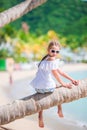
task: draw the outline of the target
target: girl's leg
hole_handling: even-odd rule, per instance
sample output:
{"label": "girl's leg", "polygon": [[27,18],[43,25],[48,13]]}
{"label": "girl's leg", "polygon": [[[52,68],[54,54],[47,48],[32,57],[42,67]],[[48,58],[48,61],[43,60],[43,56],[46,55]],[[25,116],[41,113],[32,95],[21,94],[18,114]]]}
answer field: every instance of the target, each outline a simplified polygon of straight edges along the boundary
{"label": "girl's leg", "polygon": [[60,118],[64,117],[63,114],[62,110],[62,106],[60,105],[56,106],[58,107],[58,113],[59,117],[62,117]]}
{"label": "girl's leg", "polygon": [[43,111],[40,111],[38,117],[39,123],[39,127],[44,127],[43,116]]}
{"label": "girl's leg", "polygon": [[[58,113],[59,117],[64,117],[63,114],[62,110],[62,106],[60,105],[56,106],[58,107]],[[60,88],[59,87],[56,83],[56,88]]]}

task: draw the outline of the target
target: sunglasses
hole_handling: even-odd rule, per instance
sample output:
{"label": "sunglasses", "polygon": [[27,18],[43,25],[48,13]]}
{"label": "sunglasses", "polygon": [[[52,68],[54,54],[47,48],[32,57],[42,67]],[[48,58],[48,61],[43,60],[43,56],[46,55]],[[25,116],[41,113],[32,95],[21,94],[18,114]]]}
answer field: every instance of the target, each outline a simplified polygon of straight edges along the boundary
{"label": "sunglasses", "polygon": [[58,51],[52,50],[50,50],[51,53],[57,53],[58,55],[59,51],[57,50]]}

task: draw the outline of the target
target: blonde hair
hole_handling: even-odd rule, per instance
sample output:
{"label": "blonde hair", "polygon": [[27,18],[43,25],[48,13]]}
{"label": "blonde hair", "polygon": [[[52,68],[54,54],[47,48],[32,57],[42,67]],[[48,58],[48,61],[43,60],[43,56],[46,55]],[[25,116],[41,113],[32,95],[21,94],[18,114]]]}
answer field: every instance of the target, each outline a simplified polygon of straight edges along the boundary
{"label": "blonde hair", "polygon": [[54,46],[59,47],[60,50],[61,48],[61,46],[59,41],[55,39],[54,39],[50,41],[48,47],[48,49],[50,49]]}
{"label": "blonde hair", "polygon": [[[60,48],[58,49],[61,49],[61,46],[58,40],[56,40],[54,39],[50,41],[47,49],[49,50],[50,49],[55,46]],[[40,62],[38,66],[39,67],[42,61],[46,58],[47,58],[48,54],[44,56]]]}

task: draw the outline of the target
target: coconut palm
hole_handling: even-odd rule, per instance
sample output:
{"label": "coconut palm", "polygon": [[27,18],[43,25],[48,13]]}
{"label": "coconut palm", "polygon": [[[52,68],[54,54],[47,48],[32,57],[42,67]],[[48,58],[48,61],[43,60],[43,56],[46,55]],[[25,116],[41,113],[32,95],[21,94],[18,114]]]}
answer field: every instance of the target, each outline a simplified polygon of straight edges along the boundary
{"label": "coconut palm", "polygon": [[82,79],[84,80],[80,80],[79,86],[75,86],[73,85],[72,89],[68,89],[68,88],[61,87],[57,89],[52,93],[46,94],[48,93],[42,94],[37,94],[37,93],[33,95],[26,97],[22,99],[13,101],[13,102],[6,105],[0,107],[0,125],[8,124],[8,123],[20,118],[24,118],[22,117],[26,116],[39,112],[40,110],[47,109],[51,107],[56,106],[60,104],[69,102],[80,99],[80,98],[87,97],[87,79]]}
{"label": "coconut palm", "polygon": [[45,2],[47,0],[26,0],[20,4],[17,5],[1,13],[0,14],[0,27],[3,27],[4,25],[9,23],[19,18],[33,9]]}

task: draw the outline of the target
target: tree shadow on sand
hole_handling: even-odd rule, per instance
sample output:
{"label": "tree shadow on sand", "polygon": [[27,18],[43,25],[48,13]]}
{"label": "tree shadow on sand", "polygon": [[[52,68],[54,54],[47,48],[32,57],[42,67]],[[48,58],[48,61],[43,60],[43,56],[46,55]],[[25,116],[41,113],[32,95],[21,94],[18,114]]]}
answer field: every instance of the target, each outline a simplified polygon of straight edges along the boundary
{"label": "tree shadow on sand", "polygon": [[0,130],[12,130],[14,129],[3,127],[4,126],[0,126]]}

